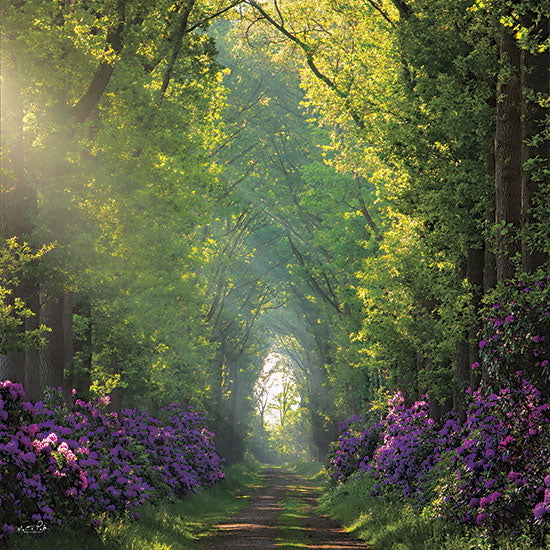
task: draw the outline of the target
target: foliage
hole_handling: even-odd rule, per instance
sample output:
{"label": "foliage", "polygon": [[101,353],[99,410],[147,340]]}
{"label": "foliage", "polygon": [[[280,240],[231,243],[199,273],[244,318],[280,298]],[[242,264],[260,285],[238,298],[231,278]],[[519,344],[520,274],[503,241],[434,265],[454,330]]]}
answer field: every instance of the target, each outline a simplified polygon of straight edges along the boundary
{"label": "foliage", "polygon": [[531,523],[537,542],[544,542],[540,533],[547,529],[550,514],[544,494],[544,481],[550,472],[546,450],[549,446],[550,406],[541,399],[540,392],[519,375],[511,386],[496,393],[484,394],[479,391],[471,393],[466,421],[460,433],[461,438],[460,445],[452,451],[454,465],[451,469],[452,475],[445,475],[448,485],[440,487],[436,504],[448,518],[492,528],[508,528],[511,519]]}
{"label": "foliage", "polygon": [[486,298],[488,303],[494,302],[484,310],[485,321],[479,334],[480,364],[476,364],[475,368],[486,369],[497,387],[507,387],[517,376],[517,371],[523,371],[523,375],[541,389],[547,389],[550,385],[550,355],[547,338],[550,333],[550,277],[540,279],[534,275],[527,279],[516,282],[510,281]]}
{"label": "foliage", "polygon": [[13,290],[20,284],[21,273],[23,269],[43,256],[52,247],[44,247],[37,252],[32,252],[28,244],[18,242],[17,238],[13,237],[2,242],[0,249],[0,354],[5,354],[11,351],[21,352],[30,347],[38,347],[43,341],[45,333],[50,329],[42,325],[35,329],[25,329],[24,325],[26,320],[36,314],[28,308],[20,297],[13,294]]}
{"label": "foliage", "polygon": [[267,427],[267,433],[270,449],[275,456],[275,460],[277,463],[300,460],[305,461],[311,458],[312,454],[311,428],[308,416],[308,411],[302,406],[288,414],[284,424],[276,423]]}
{"label": "foliage", "polygon": [[[246,451],[271,444],[280,454],[323,457],[336,433],[337,418],[363,414],[381,394],[395,395],[391,414],[345,424],[333,457],[333,484],[351,479],[357,470],[376,478],[382,496],[424,504],[434,501],[443,486],[455,487],[450,456],[463,444],[455,439],[456,419],[443,417],[451,407],[468,420],[463,387],[484,382],[483,391],[468,398],[491,417],[490,392],[510,391],[495,414],[511,414],[514,403],[525,419],[531,417],[516,370],[540,391],[542,403],[550,394],[548,355],[548,258],[547,87],[533,89],[546,73],[548,5],[536,1],[402,0],[242,0],[43,2],[25,0],[2,6],[3,160],[0,211],[2,237],[19,236],[0,259],[0,339],[1,367],[42,384],[53,337],[37,352],[27,347],[41,339],[37,323],[53,328],[59,367],[65,366],[66,397],[73,385],[93,394],[112,389],[112,408],[139,407],[116,417],[98,415],[93,428],[126,432],[109,439],[108,448],[125,447],[127,432],[148,437],[119,451],[118,460],[134,460],[145,482],[163,494],[185,494],[217,468],[208,433],[202,435],[196,450],[173,446],[196,433],[182,410],[174,421],[165,405],[192,402],[205,410],[229,463],[240,460]],[[269,434],[254,416],[254,389],[265,357],[274,351],[286,359],[294,381],[279,397],[280,425]],[[510,180],[518,198],[511,206],[502,203],[511,193],[495,193],[495,183],[508,169],[494,153],[497,128],[520,147],[523,166]],[[520,247],[526,272],[540,266],[538,277],[518,275],[514,282],[491,291],[503,260],[520,266]],[[500,114],[510,95],[501,86],[519,84],[516,127]],[[125,508],[115,483],[97,499],[119,512]],[[515,234],[515,252],[495,260],[495,243]],[[514,223],[494,224],[502,212],[521,203],[524,210]],[[54,443],[56,456],[68,473],[60,486],[79,474]],[[37,251],[43,243],[56,242],[55,249],[42,257],[24,250],[23,237]],[[545,520],[546,502],[528,503],[520,496],[527,525],[534,505]],[[195,450],[202,458],[196,469],[168,466],[179,461],[196,461]],[[474,339],[482,303],[486,304],[479,346]],[[69,413],[60,402],[54,425],[64,426]],[[502,45],[505,38],[519,61],[515,71]],[[496,454],[502,433],[487,419]],[[498,418],[523,441],[524,426]],[[74,309],[69,315],[47,311],[54,302]],[[112,476],[109,453],[96,461]],[[496,513],[486,523],[505,521]]]}
{"label": "foliage", "polygon": [[364,419],[360,417],[352,417],[340,423],[338,427],[341,432],[337,442],[328,458],[330,465],[330,477],[344,483],[351,474],[360,471],[364,472],[380,442],[381,432],[383,427],[382,423],[365,425]]}
{"label": "foliage", "polygon": [[352,536],[362,539],[374,548],[395,548],[401,550],[463,550],[467,548],[479,550],[529,550],[533,548],[532,538],[524,535],[507,532],[489,539],[486,534],[477,530],[469,531],[462,525],[425,514],[419,513],[418,507],[410,500],[405,502],[399,501],[395,502],[370,495],[374,485],[374,480],[368,476],[351,476],[347,481],[325,492],[321,499],[320,511],[339,521]]}
{"label": "foliage", "polygon": [[245,463],[239,465],[229,466],[225,471],[227,477],[208,491],[201,491],[184,500],[179,499],[175,502],[158,502],[154,505],[145,505],[140,508],[141,520],[137,521],[124,517],[106,517],[99,531],[84,533],[81,525],[71,529],[65,524],[60,528],[48,530],[40,534],[20,534],[11,538],[10,543],[14,550],[46,550],[53,547],[63,550],[74,548],[75,537],[80,537],[79,544],[84,550],[127,550],[131,549],[156,550],[173,550],[181,548],[192,549],[198,548],[211,536],[217,525],[232,517],[248,504],[255,492],[262,486],[263,478],[257,464]]}

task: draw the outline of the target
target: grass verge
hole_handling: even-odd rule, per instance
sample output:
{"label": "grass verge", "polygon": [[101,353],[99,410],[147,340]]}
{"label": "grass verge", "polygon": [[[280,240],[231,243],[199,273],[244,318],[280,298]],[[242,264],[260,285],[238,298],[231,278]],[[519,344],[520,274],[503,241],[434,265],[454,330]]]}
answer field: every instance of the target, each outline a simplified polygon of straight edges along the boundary
{"label": "grass verge", "polygon": [[88,530],[68,529],[50,530],[38,535],[26,535],[13,538],[8,547],[17,550],[74,550],[76,543],[79,550],[196,550],[212,534],[215,525],[235,515],[249,502],[250,496],[255,494],[262,487],[263,481],[260,468],[255,465],[243,464],[228,467],[225,471],[227,478],[214,487],[173,503],[144,507],[140,510],[141,518],[138,522],[122,519],[106,521],[102,531],[98,533]]}

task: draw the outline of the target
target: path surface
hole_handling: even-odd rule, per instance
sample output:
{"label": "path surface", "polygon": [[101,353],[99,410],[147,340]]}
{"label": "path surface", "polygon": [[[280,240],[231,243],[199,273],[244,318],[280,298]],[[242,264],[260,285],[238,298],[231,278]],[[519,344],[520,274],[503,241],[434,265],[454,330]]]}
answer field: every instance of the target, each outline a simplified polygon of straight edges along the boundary
{"label": "path surface", "polygon": [[[266,487],[259,495],[254,498],[248,508],[230,522],[217,525],[218,533],[207,548],[211,550],[239,550],[243,549],[280,550],[284,548],[298,548],[321,550],[363,550],[367,548],[366,544],[354,540],[333,521],[325,517],[314,514],[317,498],[317,490],[299,477],[284,471],[274,469],[265,471]],[[278,517],[284,512],[281,502],[285,498],[299,499],[303,504],[302,513],[296,516],[296,523],[291,526],[286,524],[285,529],[297,530],[297,544],[276,541],[281,535]]]}

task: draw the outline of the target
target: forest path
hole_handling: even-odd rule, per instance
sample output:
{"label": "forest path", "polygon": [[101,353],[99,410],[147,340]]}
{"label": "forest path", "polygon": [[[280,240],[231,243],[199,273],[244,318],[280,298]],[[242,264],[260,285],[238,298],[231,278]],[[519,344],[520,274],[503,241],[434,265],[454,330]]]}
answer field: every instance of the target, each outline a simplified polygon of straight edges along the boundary
{"label": "forest path", "polygon": [[245,549],[278,550],[282,549],[343,550],[359,550],[368,548],[365,544],[354,540],[340,528],[338,524],[326,517],[315,514],[319,489],[313,482],[287,471],[278,469],[265,470],[265,488],[251,502],[248,508],[230,521],[216,526],[218,530],[214,538],[206,548],[210,550],[236,550]]}

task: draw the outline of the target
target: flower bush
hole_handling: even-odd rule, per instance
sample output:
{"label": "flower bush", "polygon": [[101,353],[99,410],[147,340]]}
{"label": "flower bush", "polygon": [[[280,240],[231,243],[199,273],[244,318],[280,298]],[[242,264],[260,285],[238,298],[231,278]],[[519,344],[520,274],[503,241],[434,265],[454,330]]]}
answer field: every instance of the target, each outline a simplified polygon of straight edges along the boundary
{"label": "flower bush", "polygon": [[[389,399],[387,415],[380,425],[365,426],[357,416],[341,424],[338,448],[331,462],[331,476],[342,483],[354,473],[368,475],[375,484],[373,493],[380,498],[411,499],[429,515],[442,517],[493,533],[515,525],[529,536],[533,543],[543,545],[550,528],[550,404],[548,400],[548,343],[546,339],[550,332],[550,278],[541,281],[507,286],[501,300],[493,305],[480,332],[481,363],[474,363],[473,368],[485,367],[489,377],[478,391],[467,390],[467,410],[465,420],[461,425],[456,417],[450,415],[438,428],[428,414],[430,405],[424,399],[406,409],[400,391]],[[377,434],[372,439],[362,438],[362,434]]]}
{"label": "flower bush", "polygon": [[192,409],[185,409],[181,404],[172,404],[162,410],[162,420],[149,415],[145,410],[128,409],[122,412],[121,420],[127,434],[134,440],[139,442],[143,447],[147,460],[161,481],[160,485],[164,487],[168,496],[184,496],[190,492],[196,491],[199,486],[209,487],[224,477],[221,469],[222,461],[215,452],[214,435],[206,429],[204,414],[196,412]]}
{"label": "flower bush", "polygon": [[544,480],[549,471],[550,427],[550,408],[541,398],[540,392],[520,375],[512,387],[488,395],[482,391],[470,392],[467,419],[461,431],[462,441],[452,456],[454,465],[452,483],[440,497],[440,512],[448,516],[485,527],[497,528],[504,526],[512,520],[527,519],[536,524],[542,524],[549,511],[546,503],[535,510],[536,506],[542,501],[545,493]]}
{"label": "flower bush", "polygon": [[364,427],[364,421],[363,417],[355,416],[339,423],[338,428],[341,433],[339,437],[330,461],[329,474],[332,478],[340,482],[344,482],[350,475],[358,470],[363,471],[366,469],[373,454],[379,444],[383,424],[379,423],[372,424]]}
{"label": "flower bush", "polygon": [[425,484],[426,477],[438,462],[442,454],[449,449],[458,424],[454,416],[450,416],[440,431],[429,416],[429,404],[425,398],[416,402],[409,408],[405,408],[402,393],[398,391],[389,401],[388,414],[384,422],[385,427],[381,444],[374,453],[372,464],[368,466],[376,481],[374,494],[397,494],[406,498],[414,497],[420,502],[424,502]]}
{"label": "flower bush", "polygon": [[550,276],[537,281],[521,281],[515,284],[509,283],[499,289],[499,294],[485,312],[485,322],[479,332],[480,364],[475,363],[475,367],[484,366],[491,377],[492,383],[502,387],[509,385],[516,371],[521,370],[529,380],[546,393],[550,392],[550,350],[547,338],[550,338]]}
{"label": "flower bush", "polygon": [[9,535],[18,527],[39,522],[58,524],[76,519],[97,527],[104,515],[132,514],[139,518],[138,508],[148,501],[166,497],[184,497],[202,486],[208,487],[223,478],[222,461],[215,452],[213,434],[207,431],[203,414],[175,403],[164,409],[159,420],[143,411],[127,410],[120,415],[103,411],[109,398],[102,398],[95,404],[76,399],[71,407],[64,406],[61,391],[52,391],[41,401],[35,403],[25,402],[22,385],[5,381],[0,384],[0,539]]}

